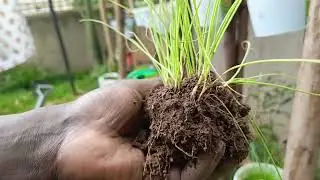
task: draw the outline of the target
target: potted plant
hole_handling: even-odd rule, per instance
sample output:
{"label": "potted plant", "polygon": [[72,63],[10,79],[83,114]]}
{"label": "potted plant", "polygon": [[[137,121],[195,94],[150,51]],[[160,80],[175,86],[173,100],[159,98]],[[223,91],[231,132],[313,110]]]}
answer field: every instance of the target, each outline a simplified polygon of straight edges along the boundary
{"label": "potted plant", "polygon": [[[226,151],[223,158],[241,162],[247,155],[249,147],[248,141],[250,132],[246,118],[250,109],[247,105],[240,102],[240,97],[230,90],[227,83],[222,82],[218,74],[211,72],[211,62],[226,30],[241,3],[241,0],[235,0],[226,13],[225,20],[219,23],[219,16],[221,1],[212,4],[212,13],[209,9],[201,9],[197,0],[191,2],[184,0],[171,1],[175,6],[167,33],[160,33],[153,23],[151,27],[152,39],[155,45],[157,57],[152,56],[146,47],[138,40],[128,39],[149,57],[158,71],[164,85],[153,90],[146,98],[144,108],[150,124],[146,134],[142,131],[135,144],[145,152],[146,158],[144,176],[158,177],[165,180],[169,170],[174,164],[182,168],[190,162],[194,162],[201,153],[212,153],[219,152],[217,148],[225,145]],[[166,14],[167,10],[163,4],[159,6],[149,1],[149,11]],[[199,14],[204,13],[205,10],[208,26],[203,27],[204,24],[200,21]]]}
{"label": "potted plant", "polygon": [[272,164],[262,163],[249,163],[239,168],[236,172],[233,178],[233,180],[282,180],[281,176],[283,172],[284,171],[280,168]]}

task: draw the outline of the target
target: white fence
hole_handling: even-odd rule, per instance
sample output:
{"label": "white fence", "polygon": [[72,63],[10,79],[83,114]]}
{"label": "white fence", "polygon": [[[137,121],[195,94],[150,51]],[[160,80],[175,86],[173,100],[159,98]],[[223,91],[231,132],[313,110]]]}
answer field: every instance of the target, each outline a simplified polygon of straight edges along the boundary
{"label": "white fence", "polygon": [[[18,10],[22,12],[25,15],[30,16],[39,14],[48,13],[50,12],[48,1],[49,0],[18,0]],[[73,8],[72,4],[73,0],[52,0],[56,11],[60,12],[63,11],[67,11],[73,9]]]}

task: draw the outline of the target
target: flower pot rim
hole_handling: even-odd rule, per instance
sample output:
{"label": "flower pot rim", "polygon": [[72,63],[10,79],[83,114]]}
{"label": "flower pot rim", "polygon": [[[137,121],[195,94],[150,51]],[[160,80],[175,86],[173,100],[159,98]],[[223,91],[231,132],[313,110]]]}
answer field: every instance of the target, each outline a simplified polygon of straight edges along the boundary
{"label": "flower pot rim", "polygon": [[272,164],[266,163],[253,162],[242,166],[238,169],[234,175],[233,180],[242,180],[242,176],[247,172],[254,169],[260,168],[264,170],[264,171],[275,172],[275,174],[277,174],[276,169],[277,169],[281,176],[282,172],[283,174],[283,169],[277,166]]}

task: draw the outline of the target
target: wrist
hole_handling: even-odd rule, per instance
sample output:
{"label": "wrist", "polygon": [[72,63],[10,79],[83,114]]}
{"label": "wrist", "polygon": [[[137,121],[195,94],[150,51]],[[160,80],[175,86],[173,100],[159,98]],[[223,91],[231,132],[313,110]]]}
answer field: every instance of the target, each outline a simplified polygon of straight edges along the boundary
{"label": "wrist", "polygon": [[[65,137],[66,129],[68,127],[65,123],[69,121],[66,105],[60,105],[56,106],[51,106],[38,109],[19,114],[0,116],[0,145],[1,149],[0,154],[0,166],[1,168],[0,179],[5,179],[10,176],[16,177],[16,179],[22,179],[18,177],[34,179],[50,179],[48,176],[52,173],[47,171],[51,169],[53,170],[55,159],[61,143]],[[6,166],[9,162],[10,166]]]}

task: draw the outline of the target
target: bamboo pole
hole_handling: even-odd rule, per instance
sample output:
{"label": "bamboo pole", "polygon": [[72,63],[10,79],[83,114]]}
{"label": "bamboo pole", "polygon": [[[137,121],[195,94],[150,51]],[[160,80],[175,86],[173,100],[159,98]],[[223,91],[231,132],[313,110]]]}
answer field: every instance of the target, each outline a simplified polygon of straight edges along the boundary
{"label": "bamboo pole", "polygon": [[[284,173],[284,180],[314,180],[317,164],[318,154],[320,139],[320,133],[319,129],[320,125],[320,97],[300,93],[296,93],[294,98],[289,135],[285,160]],[[303,54],[303,58],[320,59],[320,43],[319,39],[320,29],[320,20],[319,16],[320,4],[320,0],[311,0],[310,3],[309,18],[304,41]],[[300,66],[297,84],[297,88],[309,92],[320,93],[320,65],[308,63],[302,63]]]}
{"label": "bamboo pole", "polygon": [[[121,35],[117,34],[116,39],[116,55],[119,65],[119,70],[120,76],[121,78],[125,78],[127,74],[126,57],[126,45],[125,40]],[[115,14],[116,18],[118,31],[119,31],[124,34],[125,24],[125,12],[122,8],[117,5],[114,5]],[[124,4],[124,0],[116,0],[116,3],[120,4]]]}
{"label": "bamboo pole", "polygon": [[[108,57],[107,62],[109,68],[113,69],[115,62],[114,52],[112,43],[111,42],[111,38],[109,28],[105,26],[103,26],[104,36],[106,44],[107,53]],[[108,2],[105,0],[100,0],[99,3],[99,8],[100,18],[102,22],[108,23],[108,18],[107,20],[106,12],[105,10]]]}
{"label": "bamboo pole", "polygon": [[134,0],[128,0],[129,8],[132,10],[134,7]]}
{"label": "bamboo pole", "polygon": [[50,8],[51,15],[53,22],[54,28],[57,36],[61,51],[62,55],[66,70],[67,75],[70,85],[72,91],[75,96],[78,93],[76,88],[75,83],[74,76],[71,70],[69,59],[65,45],[60,28],[59,21],[58,17],[54,8],[54,5],[52,0],[48,0],[49,10]]}

